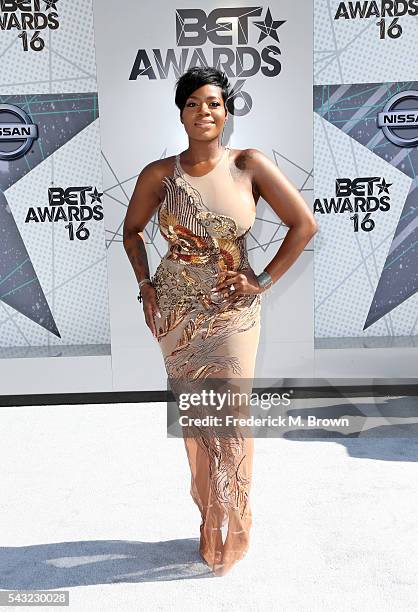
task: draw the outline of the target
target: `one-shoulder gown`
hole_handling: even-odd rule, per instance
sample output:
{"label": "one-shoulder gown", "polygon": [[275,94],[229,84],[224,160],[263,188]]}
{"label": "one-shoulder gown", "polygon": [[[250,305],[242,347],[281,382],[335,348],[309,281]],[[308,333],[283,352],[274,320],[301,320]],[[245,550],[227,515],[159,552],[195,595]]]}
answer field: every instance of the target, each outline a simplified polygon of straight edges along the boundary
{"label": "one-shoulder gown", "polygon": [[[246,237],[255,221],[255,203],[252,195],[239,188],[230,171],[230,149],[226,146],[220,159],[210,172],[200,177],[193,177],[184,172],[177,154],[172,176],[164,177],[165,197],[158,210],[158,221],[161,234],[168,241],[168,249],[152,278],[162,318],[155,318],[159,345],[163,355],[168,379],[196,381],[220,378],[241,379],[246,389],[252,384],[259,338],[261,298],[259,294],[248,294],[235,298],[234,303],[226,303],[221,296],[211,297],[211,289],[224,278],[226,270],[240,271],[250,267],[247,254]],[[249,498],[253,463],[253,438],[244,436],[222,437],[202,429],[201,434],[184,438],[191,474],[191,494],[201,513],[200,540],[200,554],[216,575],[224,575],[247,552],[252,518]]]}

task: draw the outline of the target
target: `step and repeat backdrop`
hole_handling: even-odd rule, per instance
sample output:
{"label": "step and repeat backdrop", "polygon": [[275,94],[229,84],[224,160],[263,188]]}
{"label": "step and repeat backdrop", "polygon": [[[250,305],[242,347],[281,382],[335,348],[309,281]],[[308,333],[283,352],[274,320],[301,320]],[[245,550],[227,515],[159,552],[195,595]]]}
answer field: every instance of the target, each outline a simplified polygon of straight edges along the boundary
{"label": "step and repeat backdrop", "polygon": [[101,355],[110,353],[110,338],[102,179],[92,3],[88,0],[51,2],[0,0],[1,54],[0,119],[0,355],[1,359],[63,355]]}
{"label": "step and repeat backdrop", "polygon": [[102,359],[110,360],[110,326],[99,117],[92,1],[88,0],[0,0],[0,44],[1,66],[0,99],[0,393],[57,392],[109,387],[109,364]]}
{"label": "step and repeat backdrop", "polygon": [[[355,367],[344,361],[345,348],[390,338],[413,342],[417,329],[417,256],[418,208],[415,197],[417,89],[414,77],[417,2],[351,2],[284,0],[258,3],[184,0],[179,7],[167,0],[150,3],[79,0],[0,0],[0,51],[2,62],[0,93],[0,394],[165,389],[166,380],[161,351],[145,323],[137,298],[137,283],[122,243],[123,219],[139,173],[147,163],[187,149],[187,140],[174,99],[175,81],[191,66],[214,66],[226,72],[232,86],[229,123],[222,142],[234,148],[256,147],[264,152],[290,179],[314,211],[321,230],[312,241],[289,272],[263,298],[262,328],[255,375],[270,378],[308,378],[328,375],[326,359],[317,355],[333,355],[330,377],[356,375]],[[258,201],[257,220],[248,238],[249,260],[258,273],[275,255],[288,230],[266,202]],[[150,268],[153,273],[167,248],[153,217],[145,230]],[[386,348],[376,375],[388,375],[393,357]]]}
{"label": "step and repeat backdrop", "polygon": [[[179,7],[167,0],[150,3],[78,0],[0,0],[0,14],[2,70],[0,88],[0,363],[0,394],[92,390],[140,390],[165,389],[166,377],[159,346],[146,325],[137,298],[137,283],[122,243],[122,224],[138,175],[149,162],[187,149],[187,139],[174,102],[175,81],[191,66],[214,66],[226,72],[231,83],[230,118],[223,142],[237,148],[258,147],[282,169],[312,206],[313,182],[312,121],[312,38],[313,6],[285,0],[279,3],[207,2],[184,1]],[[258,376],[313,375],[313,245],[308,246],[293,269],[265,301],[258,365]],[[258,202],[257,221],[247,241],[252,264],[258,272],[272,259],[288,230],[265,201]],[[167,248],[153,217],[145,230],[150,268],[153,273]]]}
{"label": "step and repeat backdrop", "polygon": [[386,2],[315,0],[314,43],[314,113],[315,165],[314,210],[320,229],[315,239],[315,338],[317,347],[382,346],[390,340],[397,346],[414,346],[418,332],[418,89],[416,56],[418,51],[418,1],[404,0]]}
{"label": "step and repeat backdrop", "polygon": [[[237,1],[185,0],[178,4],[165,0],[138,4],[137,0],[127,0],[121,5],[104,0],[95,4],[95,30],[100,106],[106,236],[109,267],[112,344],[112,367],[114,388],[125,390],[136,388],[164,389],[166,378],[160,349],[143,320],[142,307],[136,300],[137,282],[122,245],[122,223],[140,170],[151,161],[176,154],[186,149],[188,142],[174,99],[176,78],[192,66],[214,66],[226,72],[232,87],[230,114],[222,144],[236,148],[255,147],[264,152],[289,177],[311,207],[313,190],[312,105],[312,44],[313,4],[289,0],[254,3]],[[258,376],[312,376],[314,365],[313,332],[313,246],[309,244],[295,266],[265,298],[256,372]],[[272,259],[288,230],[266,202],[258,201],[256,220],[247,242],[251,264],[258,273]],[[167,247],[154,218],[148,225],[145,232],[151,272],[155,270]]]}

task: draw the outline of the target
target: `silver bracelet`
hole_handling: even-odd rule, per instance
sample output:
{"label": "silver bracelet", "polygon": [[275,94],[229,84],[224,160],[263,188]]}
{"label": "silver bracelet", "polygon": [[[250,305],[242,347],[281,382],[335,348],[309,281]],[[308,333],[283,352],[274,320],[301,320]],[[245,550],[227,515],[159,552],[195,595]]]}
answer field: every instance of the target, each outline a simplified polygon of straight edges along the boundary
{"label": "silver bracelet", "polygon": [[148,284],[148,283],[152,285],[152,283],[151,279],[147,278],[142,280],[138,283],[139,292],[137,296],[138,301],[141,303],[142,303],[142,299],[141,288],[144,284]]}
{"label": "silver bracelet", "polygon": [[147,278],[146,278],[142,280],[138,283],[138,288],[141,289],[142,285],[148,283],[152,284],[151,279]]}
{"label": "silver bracelet", "polygon": [[263,271],[258,275],[256,276],[258,283],[261,288],[265,290],[271,287],[273,283],[273,280],[271,276],[267,271]]}

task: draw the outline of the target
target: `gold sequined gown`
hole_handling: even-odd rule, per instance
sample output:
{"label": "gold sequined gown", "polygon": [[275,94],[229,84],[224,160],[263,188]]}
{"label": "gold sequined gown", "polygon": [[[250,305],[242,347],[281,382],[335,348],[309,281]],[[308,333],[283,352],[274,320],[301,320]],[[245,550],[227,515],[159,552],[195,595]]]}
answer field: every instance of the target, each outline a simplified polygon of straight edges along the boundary
{"label": "gold sequined gown", "polygon": [[[158,222],[161,233],[168,243],[168,251],[163,257],[152,280],[156,290],[157,300],[162,318],[156,318],[157,336],[163,355],[168,378],[187,381],[209,380],[219,378],[237,379],[242,389],[251,392],[260,327],[260,295],[246,295],[236,298],[234,303],[226,303],[222,296],[211,296],[210,290],[224,277],[225,270],[243,270],[249,266],[245,239],[255,220],[255,204],[252,196],[239,188],[230,171],[229,147],[225,147],[220,160],[210,172],[200,177],[192,177],[184,172],[176,155],[173,176],[163,178],[166,194],[158,212]],[[191,494],[201,513],[200,540],[200,554],[216,575],[224,575],[247,551],[252,518],[249,498],[252,473],[253,439],[237,433],[236,437],[220,437],[208,428],[200,430],[200,435],[188,436],[183,433],[191,474]]]}

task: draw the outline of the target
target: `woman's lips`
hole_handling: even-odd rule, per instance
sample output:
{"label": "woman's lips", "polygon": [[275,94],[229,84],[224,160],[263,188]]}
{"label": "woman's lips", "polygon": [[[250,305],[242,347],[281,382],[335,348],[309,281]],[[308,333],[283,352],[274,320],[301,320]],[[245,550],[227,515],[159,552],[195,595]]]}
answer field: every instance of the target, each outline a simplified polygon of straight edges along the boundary
{"label": "woman's lips", "polygon": [[195,125],[197,127],[202,127],[200,128],[208,127],[215,124],[215,122],[196,122]]}

